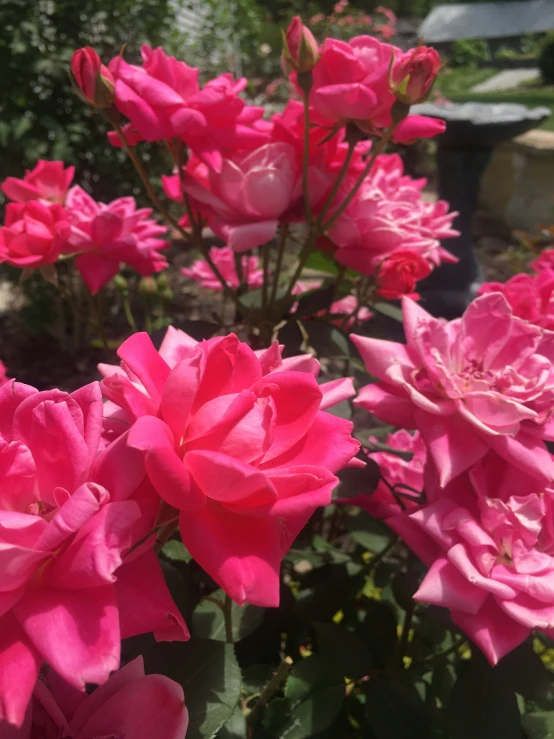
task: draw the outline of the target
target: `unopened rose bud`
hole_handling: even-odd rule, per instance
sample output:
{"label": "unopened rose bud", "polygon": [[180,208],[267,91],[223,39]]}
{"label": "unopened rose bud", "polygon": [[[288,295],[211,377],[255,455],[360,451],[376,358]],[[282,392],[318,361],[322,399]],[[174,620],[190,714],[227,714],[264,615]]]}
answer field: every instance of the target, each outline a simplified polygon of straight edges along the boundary
{"label": "unopened rose bud", "polygon": [[436,50],[430,47],[420,46],[402,55],[397,59],[393,56],[389,73],[389,87],[399,101],[405,104],[410,105],[424,102],[428,98],[441,66],[440,56]]}
{"label": "unopened rose bud", "polygon": [[74,52],[71,62],[71,70],[76,88],[83,100],[93,107],[104,110],[112,107],[115,97],[113,76],[109,70],[103,65],[96,51],[90,47],[84,47]]}
{"label": "unopened rose bud", "polygon": [[318,44],[312,33],[302,22],[299,16],[295,16],[292,20],[284,36],[284,45],[283,56],[285,61],[289,68],[298,73],[304,73],[311,72],[317,63],[320,57]]}
{"label": "unopened rose bud", "polygon": [[139,293],[144,296],[156,295],[157,291],[157,287],[156,280],[152,277],[143,277],[140,281],[138,287]]}

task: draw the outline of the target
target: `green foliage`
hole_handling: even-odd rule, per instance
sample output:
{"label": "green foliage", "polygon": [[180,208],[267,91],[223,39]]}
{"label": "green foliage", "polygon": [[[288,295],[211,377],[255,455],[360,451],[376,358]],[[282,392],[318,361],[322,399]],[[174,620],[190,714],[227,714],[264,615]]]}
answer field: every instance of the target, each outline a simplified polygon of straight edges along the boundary
{"label": "green foliage", "polygon": [[111,147],[106,138],[106,126],[87,111],[72,89],[69,78],[69,63],[74,49],[87,45],[93,46],[105,60],[118,53],[123,43],[128,43],[128,57],[136,57],[141,43],[148,41],[156,46],[166,37],[172,25],[173,14],[169,0],[86,0],[79,2],[67,0],[5,0],[0,5],[0,64],[2,71],[0,78],[0,179],[10,176],[20,176],[26,168],[32,167],[39,158],[62,159],[68,164],[76,164],[78,180],[84,180],[99,199],[108,200],[133,192],[138,179],[122,152]]}
{"label": "green foliage", "polygon": [[466,39],[457,39],[453,44],[448,59],[450,66],[455,67],[473,67],[490,61],[490,53],[486,41],[478,39]]}
{"label": "green foliage", "polygon": [[543,83],[549,85],[554,84],[554,30],[545,35],[539,59],[539,66]]}

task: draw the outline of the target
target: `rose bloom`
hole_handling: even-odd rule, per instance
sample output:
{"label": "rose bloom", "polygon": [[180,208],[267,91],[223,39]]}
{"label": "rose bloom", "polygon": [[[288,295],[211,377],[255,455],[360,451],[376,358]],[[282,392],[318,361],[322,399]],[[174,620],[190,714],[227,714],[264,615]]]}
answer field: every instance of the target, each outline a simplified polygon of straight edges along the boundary
{"label": "rose bloom", "polygon": [[[448,608],[452,619],[485,654],[490,663],[494,664],[528,637],[534,629],[539,629],[551,637],[554,632],[554,489],[546,488],[539,493],[533,492],[533,482],[520,488],[519,494],[514,494],[509,473],[499,478],[496,474],[497,464],[489,471],[486,460],[472,469],[464,485],[457,485],[455,496],[442,497],[428,504],[387,519],[387,523],[430,568],[414,597],[419,601]],[[503,460],[503,469],[514,470]],[[515,470],[516,478],[522,474]]]}
{"label": "rose bloom", "polygon": [[0,386],[6,383],[9,379],[7,376],[7,371],[6,367],[2,361],[0,359]]}
{"label": "rose bloom", "polygon": [[550,330],[554,330],[554,270],[546,266],[537,275],[517,274],[505,283],[490,282],[482,284],[479,290],[479,294],[498,292],[504,295],[516,316],[537,325]]}
{"label": "rose bloom", "polygon": [[81,692],[87,683],[104,683],[119,664],[121,638],[153,631],[159,639],[185,639],[188,635],[182,617],[171,599],[150,540],[130,554],[133,545],[144,540],[153,527],[160,501],[145,477],[140,455],[127,447],[125,435],[101,450],[103,404],[98,383],[92,383],[70,394],[55,390],[41,392],[12,380],[0,387],[0,588],[2,603],[0,622],[0,719],[21,727],[41,664],[47,661],[57,674]]}
{"label": "rose bloom", "polygon": [[[399,49],[370,36],[358,36],[346,42],[331,38],[327,38],[321,48],[321,56],[313,71],[313,84],[310,94],[310,103],[317,112],[333,122],[354,122],[362,130],[372,135],[377,134],[392,124],[391,110],[396,98],[389,85],[389,71],[394,76],[394,69],[405,65],[405,61],[414,51],[404,53]],[[408,116],[396,128],[394,138],[400,142],[422,137],[433,136],[444,131],[445,125],[443,121],[422,116]]]}
{"label": "rose bloom", "polygon": [[[75,689],[49,669],[44,677],[37,680],[23,726],[19,729],[11,729],[5,739],[54,739],[62,736],[71,739],[100,739],[106,737],[128,737],[134,739],[151,739],[156,736],[166,739],[184,739],[188,725],[188,712],[185,706],[183,690],[179,684],[165,676],[156,674],[145,675],[143,658],[140,656],[112,675],[107,682],[88,695]],[[5,737],[4,728],[0,724],[0,736]]]}
{"label": "rose bloom", "polygon": [[538,272],[542,271],[544,269],[550,269],[554,270],[554,249],[543,249],[537,258],[530,264],[531,268]]}
{"label": "rose bloom", "polygon": [[[212,247],[209,252],[212,260],[229,286],[237,288],[240,283],[235,264],[235,256],[233,250],[227,247],[223,248]],[[181,271],[184,276],[198,282],[204,288],[222,292],[223,287],[205,259],[195,260],[190,268],[182,268]],[[245,282],[250,288],[255,289],[261,287],[263,283],[263,272],[259,267],[259,259],[254,256],[249,257],[245,256],[240,258]]]}
{"label": "rose bloom", "polygon": [[330,406],[354,395],[350,377],[319,385],[315,379],[320,366],[311,356],[282,359],[279,344],[256,354],[233,334],[198,343],[179,330],[169,331],[158,354],[146,334],[135,334],[120,347],[121,368],[102,367],[104,396],[125,411],[131,426],[128,445],[144,451],[147,474],[164,501],[180,511],[180,532],[183,542],[195,560],[239,604],[249,603],[269,607],[279,605],[279,566],[290,545],[318,506],[329,504],[337,479],[334,473],[351,462],[360,445],[351,437],[352,423],[324,411]]}
{"label": "rose bloom", "polygon": [[66,244],[70,233],[70,228],[64,208],[59,205],[36,200],[23,203],[7,203],[4,226],[0,228],[0,263],[4,262],[16,267],[28,269],[41,267],[55,262]]}
{"label": "rose bloom", "polygon": [[554,439],[554,427],[551,415],[554,399],[554,377],[551,360],[538,351],[544,352],[541,330],[517,318],[502,295],[496,293],[478,297],[466,310],[462,318],[449,322],[434,318],[410,299],[403,299],[403,319],[407,345],[359,336],[351,337],[361,353],[369,373],[379,381],[361,389],[355,402],[386,422],[402,428],[418,428],[427,446],[443,487],[458,475],[480,460],[490,448],[510,463],[547,484],[553,479],[554,465],[541,439]]}
{"label": "rose bloom", "polygon": [[41,199],[63,205],[68,190],[74,176],[75,167],[71,166],[65,169],[63,161],[51,161],[39,160],[34,168],[26,171],[22,179],[11,177],[6,178],[0,186],[0,188],[6,197],[15,202],[20,203]]}
{"label": "rose bloom", "polygon": [[[358,506],[377,519],[385,519],[402,512],[403,508],[411,509],[417,506],[421,501],[424,485],[424,470],[426,459],[426,449],[424,441],[418,431],[412,434],[402,429],[388,435],[386,441],[387,446],[400,450],[410,452],[414,455],[411,460],[407,461],[389,452],[369,452],[372,458],[379,466],[381,474],[389,485],[381,480],[374,491],[368,494],[361,493],[352,498],[338,498],[334,502]],[[394,496],[388,485],[397,486],[398,497]],[[377,442],[376,437],[369,437],[369,442]],[[402,500],[402,506],[397,500]]]}
{"label": "rose bloom", "polygon": [[[119,56],[111,60],[109,68],[115,79],[115,103],[120,112],[132,122],[124,130],[133,146],[141,140],[156,141],[180,138],[203,160],[219,172],[222,162],[222,151],[227,153],[257,148],[268,140],[264,134],[252,128],[251,124],[263,116],[264,108],[246,105],[238,95],[247,86],[246,78],[236,81],[228,73],[209,81],[201,90],[198,83],[199,70],[191,67],[173,57],[167,56],[163,49],[143,45],[141,49],[143,66],[129,64]],[[109,136],[112,143],[118,144],[118,135]]]}
{"label": "rose bloom", "polygon": [[399,249],[388,256],[381,262],[376,273],[377,281],[377,294],[389,300],[394,300],[406,296],[415,300],[420,297],[415,291],[417,281],[424,279],[431,273],[431,268],[427,260],[416,252],[405,249]]}
{"label": "rose bloom", "polygon": [[[422,200],[422,193],[426,179],[415,180],[404,174],[403,164],[399,155],[385,155],[378,157],[374,167],[349,205],[329,230],[329,237],[336,247],[335,258],[339,263],[367,275],[373,275],[386,257],[400,250],[417,253],[433,267],[444,261],[453,262],[458,260],[442,247],[440,240],[459,235],[451,226],[457,212],[448,212],[449,205],[444,201],[429,203]],[[344,189],[345,194],[351,183],[347,182]],[[421,273],[424,269],[420,266],[414,271]],[[338,198],[336,206],[342,201]]]}
{"label": "rose bloom", "polygon": [[122,263],[126,264],[144,277],[167,268],[167,260],[158,252],[168,247],[170,243],[158,237],[166,234],[167,228],[149,217],[153,210],[146,208],[138,210],[133,197],[120,198],[108,204],[96,203],[80,186],[74,186],[68,193],[66,205],[71,231],[66,252],[85,252],[75,257],[75,264],[91,293],[95,294],[119,272]]}

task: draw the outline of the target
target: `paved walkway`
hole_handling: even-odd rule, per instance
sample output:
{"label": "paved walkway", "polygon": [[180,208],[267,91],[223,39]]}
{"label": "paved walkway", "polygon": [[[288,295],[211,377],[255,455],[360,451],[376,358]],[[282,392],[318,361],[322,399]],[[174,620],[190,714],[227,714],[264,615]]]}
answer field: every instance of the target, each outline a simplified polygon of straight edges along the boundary
{"label": "paved walkway", "polygon": [[481,83],[476,85],[471,88],[471,92],[493,92],[513,89],[523,82],[529,81],[539,76],[540,72],[538,68],[523,68],[502,71]]}

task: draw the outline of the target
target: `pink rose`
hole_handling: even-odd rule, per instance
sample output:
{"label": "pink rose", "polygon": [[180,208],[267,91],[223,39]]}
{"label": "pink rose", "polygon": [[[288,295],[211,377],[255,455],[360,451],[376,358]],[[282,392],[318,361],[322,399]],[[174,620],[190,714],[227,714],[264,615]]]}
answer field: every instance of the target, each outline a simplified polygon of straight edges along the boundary
{"label": "pink rose", "polygon": [[137,209],[135,200],[131,197],[120,198],[106,205],[95,201],[77,185],[68,192],[66,208],[71,227],[71,231],[66,252],[85,252],[75,257],[75,264],[91,293],[95,294],[119,272],[121,263],[126,264],[143,276],[147,276],[167,268],[167,260],[158,252],[170,246],[168,242],[159,238],[168,229],[149,217],[152,213],[152,209]]}
{"label": "pink rose", "polygon": [[45,679],[39,679],[36,684],[24,727],[9,734],[10,739],[50,739],[61,736],[71,739],[88,739],[92,737],[131,737],[135,739],[150,739],[155,736],[165,739],[184,739],[188,725],[188,712],[185,705],[182,687],[174,681],[163,675],[145,675],[143,657],[138,657],[117,672],[112,674],[107,682],[89,695],[79,691],[61,679],[49,668]]}
{"label": "pink rose", "polygon": [[280,219],[286,216],[287,211],[301,196],[301,176],[296,164],[294,150],[287,144],[278,142],[265,145],[250,153],[237,155],[230,159],[224,159],[219,173],[210,168],[207,174],[207,181],[203,174],[197,179],[199,173],[196,167],[192,173],[186,168],[183,174],[183,187],[199,210],[209,216],[211,229],[236,251],[245,251],[268,242],[275,236]]}
{"label": "pink rose", "polygon": [[377,270],[377,294],[389,300],[401,299],[404,295],[415,300],[419,298],[415,290],[417,282],[428,276],[431,272],[431,268],[427,260],[417,252],[406,249],[399,249],[388,256],[381,262]]}
{"label": "pink rose", "polygon": [[74,176],[75,167],[71,166],[64,170],[64,163],[60,161],[51,161],[39,160],[33,170],[27,170],[22,180],[11,176],[4,180],[0,187],[5,196],[18,203],[39,199],[47,200],[53,203],[63,205],[67,191]]}
{"label": "pink rose", "polygon": [[468,307],[462,318],[449,323],[432,317],[410,299],[403,299],[404,328],[408,345],[358,336],[352,337],[368,369],[379,381],[361,389],[356,402],[386,422],[404,428],[418,428],[428,448],[443,487],[482,458],[491,449],[515,466],[547,484],[554,478],[554,464],[541,439],[554,439],[554,426],[550,415],[554,400],[554,377],[551,360],[538,351],[545,352],[541,330],[517,318],[501,294],[488,294],[480,297]]}
{"label": "pink rose", "polygon": [[[371,457],[379,466],[381,474],[388,484],[381,480],[375,490],[368,494],[361,493],[353,498],[337,498],[335,502],[357,506],[361,508],[374,517],[380,519],[385,519],[400,513],[405,509],[412,509],[420,504],[424,486],[424,470],[426,459],[426,448],[419,432],[411,434],[404,430],[399,430],[387,436],[386,445],[399,450],[411,452],[413,456],[411,460],[407,461],[391,453],[385,452],[371,453]],[[397,486],[397,498],[393,494],[389,486]],[[370,437],[368,441],[373,442],[378,440],[374,437]]]}
{"label": "pink rose", "polygon": [[427,99],[441,67],[441,60],[437,51],[431,47],[419,46],[395,58],[389,73],[389,84],[397,99],[403,103],[411,105],[423,102]]}
{"label": "pink rose", "polygon": [[[335,122],[354,122],[362,130],[372,135],[377,135],[392,124],[391,110],[396,98],[389,85],[389,71],[395,58],[404,58],[399,48],[381,42],[370,36],[359,36],[351,39],[348,43],[330,38],[326,39],[321,49],[321,56],[313,71],[313,84],[310,96],[310,103],[318,113]],[[419,115],[410,125],[410,139],[435,135],[427,125],[428,118]],[[400,129],[400,140],[404,140]]]}
{"label": "pink rose", "polygon": [[6,367],[2,361],[0,359],[0,386],[6,383],[9,379],[7,376],[7,371]]}
{"label": "pink rose", "polygon": [[312,71],[319,58],[319,47],[317,42],[310,29],[303,25],[301,18],[298,16],[294,16],[286,32],[285,39],[284,57],[287,64],[295,71],[301,73],[306,73]]}
{"label": "pink rose", "polygon": [[114,101],[114,81],[112,73],[102,64],[96,51],[90,47],[85,47],[75,51],[71,60],[71,71],[75,82],[81,93],[84,100],[94,107],[100,109],[110,108]]}
{"label": "pink rose", "polygon": [[[109,68],[115,79],[115,103],[120,112],[130,120],[131,126],[124,129],[133,145],[142,140],[155,141],[180,138],[201,158],[217,170],[221,169],[222,152],[230,153],[239,150],[256,148],[267,141],[267,137],[250,126],[263,115],[263,108],[247,106],[238,94],[246,85],[246,79],[235,81],[229,73],[209,81],[201,90],[198,83],[199,70],[191,67],[173,57],[167,56],[162,48],[153,49],[145,44],[141,49],[143,66],[130,65],[118,56],[110,61]],[[115,145],[119,141],[115,133],[110,139]]]}
{"label": "pink rose", "polygon": [[542,271],[544,269],[554,269],[554,249],[544,249],[534,261],[530,263],[531,268],[538,272]]}
{"label": "pink rose", "polygon": [[278,344],[256,354],[233,334],[196,344],[188,335],[169,330],[158,354],[146,334],[135,334],[120,347],[121,369],[102,366],[104,395],[126,411],[130,419],[139,417],[130,429],[129,446],[144,451],[147,474],[166,503],[180,510],[180,532],[183,542],[198,564],[240,605],[247,601],[270,608],[279,604],[279,566],[291,543],[317,507],[328,504],[337,481],[334,473],[350,462],[360,446],[351,436],[352,423],[324,412],[326,408],[354,394],[350,378],[320,385],[315,380],[320,365],[309,356],[283,360]]}
{"label": "pink rose", "polygon": [[[339,263],[367,275],[373,275],[386,257],[399,251],[415,252],[422,257],[433,267],[438,265],[443,261],[454,262],[458,260],[442,247],[440,240],[459,234],[451,226],[457,212],[448,212],[448,204],[442,200],[436,203],[424,202],[421,193],[426,179],[415,180],[405,174],[401,158],[397,155],[379,156],[373,169],[362,185],[352,201],[329,231],[329,237],[337,247],[335,258]],[[420,261],[420,266],[416,271],[424,271]],[[340,204],[340,197],[335,203]]]}
{"label": "pink rose", "polygon": [[59,205],[36,200],[23,203],[7,203],[4,226],[0,228],[0,263],[4,262],[20,268],[36,268],[55,262],[66,244],[70,229],[65,210]]}
{"label": "pink rose", "polygon": [[479,290],[479,295],[494,292],[501,292],[512,308],[514,315],[536,325],[554,331],[554,270],[546,266],[538,275],[517,274],[505,283],[483,283]]}
{"label": "pink rose", "polygon": [[166,586],[150,540],[123,560],[134,544],[146,539],[154,524],[160,501],[144,478],[141,455],[127,448],[125,435],[99,453],[103,406],[98,382],[70,394],[55,390],[41,392],[11,380],[0,388],[0,590],[3,599],[0,620],[0,719],[21,727],[40,666],[44,660],[65,680],[82,692],[87,682],[103,683],[119,665],[120,639],[154,630],[158,639],[186,639],[186,628]]}
{"label": "pink rose", "polygon": [[[235,288],[239,287],[240,282],[237,273],[235,261],[235,254],[232,249],[226,247],[222,248],[212,247],[210,251],[210,257],[229,286]],[[210,267],[206,260],[201,259],[194,262],[190,268],[182,268],[181,271],[184,276],[198,282],[202,288],[219,291],[223,290],[223,286]],[[245,282],[252,289],[260,288],[263,283],[263,272],[259,267],[259,259],[254,256],[248,257],[244,255],[241,259],[242,270]]]}
{"label": "pink rose", "polygon": [[388,519],[387,523],[430,568],[414,597],[419,601],[448,608],[452,619],[479,647],[493,665],[530,635],[533,629],[539,629],[550,635],[554,632],[554,539],[553,535],[554,511],[554,491],[548,488],[539,494],[522,491],[516,496],[496,481],[491,485],[485,484],[487,470],[479,464],[470,474],[473,486],[468,481],[464,488],[458,487],[455,498],[443,497],[414,511],[408,511]]}

